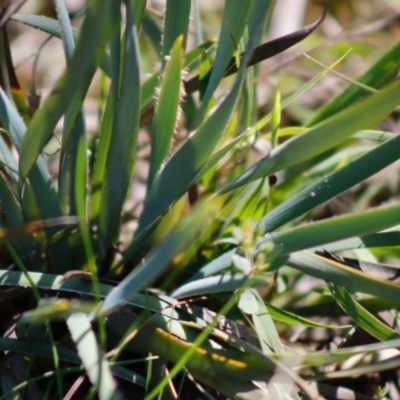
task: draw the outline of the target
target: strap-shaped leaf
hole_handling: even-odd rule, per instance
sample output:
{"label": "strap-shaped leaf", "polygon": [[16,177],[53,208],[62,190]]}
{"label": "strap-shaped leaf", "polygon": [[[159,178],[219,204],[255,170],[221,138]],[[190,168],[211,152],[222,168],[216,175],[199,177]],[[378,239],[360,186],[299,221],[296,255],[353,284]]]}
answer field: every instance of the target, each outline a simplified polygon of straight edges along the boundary
{"label": "strap-shaped leaf", "polygon": [[329,243],[322,246],[317,246],[311,249],[314,251],[329,251],[329,252],[345,250],[366,248],[375,247],[396,246],[400,245],[400,235],[399,231],[394,230],[392,231],[382,232],[364,236],[354,237],[334,242]]}
{"label": "strap-shaped leaf", "polygon": [[347,290],[343,287],[338,286],[328,282],[328,287],[333,297],[339,306],[353,319],[356,324],[374,337],[381,341],[400,338],[400,334],[377,318],[362,306],[354,299],[350,295]]}
{"label": "strap-shaped leaf", "polygon": [[171,52],[171,57],[165,68],[165,73],[162,79],[160,87],[153,126],[151,152],[148,180],[148,187],[149,189],[156,175],[169,152],[172,138],[177,120],[179,115],[178,111],[181,91],[181,76],[183,65],[183,37],[181,36],[176,41]]}
{"label": "strap-shaped leaf", "polygon": [[172,292],[170,295],[177,298],[192,297],[207,294],[234,291],[242,287],[247,283],[251,282],[252,285],[257,286],[259,285],[264,286],[268,279],[268,277],[263,275],[251,276],[238,273],[235,274],[227,273],[223,275],[216,275],[191,281],[181,286]]}
{"label": "strap-shaped leaf", "polygon": [[201,123],[207,108],[208,104],[214,93],[219,83],[223,77],[231,59],[232,55],[237,49],[238,45],[248,21],[251,12],[255,2],[254,0],[237,2],[226,2],[225,5],[221,28],[215,60],[202,101],[201,105],[196,118],[198,126]]}
{"label": "strap-shaped leaf", "polygon": [[285,264],[290,266],[307,274],[344,287],[348,290],[374,295],[381,299],[387,300],[397,304],[400,294],[400,285],[384,280],[375,277],[321,256],[315,254],[308,251],[304,251],[291,254],[285,262]]}
{"label": "strap-shaped leaf", "polygon": [[191,4],[191,0],[167,0],[165,16],[162,46],[162,64],[166,62],[165,58],[169,55],[174,44],[180,35],[182,37],[182,44],[183,50],[186,46],[186,41],[188,33],[190,12]]}
{"label": "strap-shaped leaf", "polygon": [[[64,214],[76,214],[74,184],[74,178],[76,174],[75,169],[78,145],[85,132],[85,123],[83,110],[79,111],[75,124],[74,104],[71,104],[65,114],[60,160],[59,179],[59,198]],[[75,49],[74,37],[72,28],[70,22],[68,12],[64,0],[56,0],[56,6],[58,19],[60,26],[61,39],[63,44],[65,57],[68,64],[71,59]],[[72,130],[68,127],[73,126]],[[79,99],[74,100],[79,102]]]}
{"label": "strap-shaped leaf", "polygon": [[356,236],[362,236],[380,231],[396,225],[400,223],[400,203],[392,205],[372,209],[366,212],[350,214],[311,223],[270,235],[264,240],[273,242],[275,254],[283,255],[305,249],[311,248],[339,240]]}
{"label": "strap-shaped leaf", "polygon": [[135,158],[139,125],[140,103],[140,79],[138,46],[136,28],[133,23],[133,18],[130,7],[127,2],[127,19],[124,37],[124,58],[121,66],[122,70],[120,77],[120,89],[116,105],[112,133],[109,143],[104,179],[101,194],[100,219],[100,236],[103,240],[103,246],[106,250],[115,238],[119,227],[119,219],[129,186]]}

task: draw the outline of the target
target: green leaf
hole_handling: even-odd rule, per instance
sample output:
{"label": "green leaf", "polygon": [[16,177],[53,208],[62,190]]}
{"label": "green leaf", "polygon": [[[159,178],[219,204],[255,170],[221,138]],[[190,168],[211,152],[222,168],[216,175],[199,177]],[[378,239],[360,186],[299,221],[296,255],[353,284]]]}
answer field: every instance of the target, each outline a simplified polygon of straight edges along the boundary
{"label": "green leaf", "polygon": [[150,162],[148,180],[148,187],[149,189],[157,173],[160,169],[167,156],[171,146],[172,137],[174,133],[175,127],[179,113],[178,111],[181,92],[181,76],[183,65],[183,38],[179,37],[176,41],[171,52],[171,57],[166,66],[165,71],[160,87],[160,91],[156,107],[152,133],[152,141]]}
{"label": "green leaf", "polygon": [[387,206],[373,209],[365,212],[346,215],[319,221],[277,233],[272,234],[263,241],[273,243],[275,254],[284,255],[301,250],[319,246],[343,239],[355,236],[361,236],[377,232],[384,229],[394,226],[400,223],[400,204]]}
{"label": "green leaf", "polygon": [[302,317],[298,315],[273,306],[270,304],[266,304],[266,308],[267,308],[273,320],[278,321],[284,323],[288,325],[301,325],[307,327],[319,327],[329,329],[347,329],[351,327],[351,325],[340,325],[342,326],[324,324]]}
{"label": "green leaf", "polygon": [[342,264],[307,251],[292,253],[284,263],[307,274],[344,287],[348,290],[370,294],[379,298],[388,300],[398,305],[400,294],[400,285],[384,280],[378,278]]}
{"label": "green leaf", "polygon": [[251,11],[254,6],[255,0],[250,0],[233,3],[231,2],[226,2],[222,19],[222,25],[218,41],[218,45],[214,63],[202,101],[197,117],[197,126],[201,123],[207,109],[208,103],[212,97],[219,83],[223,77],[233,54],[237,49],[239,43],[249,18]]}
{"label": "green leaf", "polygon": [[361,345],[354,347],[340,348],[328,351],[309,352],[303,355],[299,355],[298,353],[288,352],[277,355],[276,358],[288,365],[291,365],[294,361],[299,362],[299,358],[303,360],[304,365],[311,367],[324,365],[347,360],[354,355],[366,353],[367,354],[378,352],[385,349],[398,348],[400,347],[400,339],[394,339],[392,340],[366,345]]}
{"label": "green leaf", "polygon": [[79,223],[81,243],[83,246],[85,252],[85,256],[82,256],[90,273],[92,274],[92,278],[94,293],[96,300],[100,301],[100,291],[98,279],[98,272],[96,266],[96,257],[93,250],[92,241],[87,221],[87,196],[86,185],[87,177],[86,146],[86,141],[83,136],[78,146],[76,169],[76,173],[74,181],[75,185],[76,206]]}
{"label": "green leaf", "polygon": [[199,270],[196,274],[192,276],[188,282],[195,281],[218,273],[232,266],[232,257],[236,251],[236,248],[226,252],[219,256],[213,259]]}
{"label": "green leaf", "polygon": [[65,2],[62,0],[55,0],[57,15],[60,27],[60,32],[65,54],[67,60],[71,59],[75,48],[73,32],[72,27],[70,23],[68,12]]}
{"label": "green leaf", "polygon": [[[84,114],[82,110],[75,117],[73,110],[74,106],[72,103],[65,115],[60,160],[60,165],[58,178],[59,186],[59,198],[64,214],[76,214],[75,193],[75,186],[74,181],[78,148],[81,138],[85,138],[85,125]],[[68,130],[71,125],[73,125],[72,131]],[[71,121],[76,117],[75,123]]]}
{"label": "green leaf", "polygon": [[110,140],[101,194],[100,219],[100,236],[102,239],[104,252],[116,237],[120,222],[120,216],[129,186],[135,159],[140,115],[140,80],[138,47],[136,29],[133,23],[130,7],[127,6],[128,14],[124,36],[124,44],[125,48],[120,81],[120,90],[114,116],[114,123]]}
{"label": "green leaf", "polygon": [[[78,145],[85,132],[85,123],[83,110],[79,111],[77,118],[74,110],[80,106],[79,99],[74,99],[69,106],[64,118],[64,125],[61,149],[59,176],[59,195],[60,201],[64,214],[76,214],[75,199],[75,187],[74,182],[75,174],[75,166],[76,162]],[[64,48],[65,57],[68,64],[73,55],[75,48],[73,33],[69,18],[68,11],[63,0],[56,0],[56,6],[57,14],[60,26],[61,37]],[[68,127],[73,126],[72,130]]]}
{"label": "green leaf", "polygon": [[208,295],[213,293],[230,292],[234,291],[242,287],[243,285],[251,283],[252,286],[264,286],[270,283],[270,277],[267,275],[246,275],[238,273],[234,274],[226,273],[227,274],[211,276],[202,279],[192,280],[174,290],[170,295],[177,298],[192,297],[202,295]]}
{"label": "green leaf", "polygon": [[241,84],[241,81],[237,81],[229,94],[212,116],[199,128],[197,132],[186,141],[172,156],[167,162],[162,171],[157,175],[147,196],[144,205],[144,209],[139,222],[139,227],[136,235],[156,221],[172,204],[176,200],[184,194],[202,169],[211,153],[217,144],[224,131],[236,104]]}
{"label": "green leaf", "polygon": [[277,145],[278,143],[278,134],[280,126],[281,120],[281,94],[279,88],[278,88],[275,95],[274,106],[273,105],[271,124],[271,144],[273,150]]}
{"label": "green leaf", "polygon": [[400,334],[381,321],[369,312],[354,299],[350,295],[344,287],[340,287],[331,283],[327,283],[333,297],[341,308],[352,318],[355,323],[371,335],[381,341],[389,340],[397,338],[400,338]]}
{"label": "green leaf", "polygon": [[50,319],[55,320],[65,319],[75,313],[90,313],[97,304],[93,302],[82,302],[76,299],[72,301],[68,299],[50,298],[44,298],[46,299],[41,299],[36,309],[24,312],[18,320],[17,324],[20,325],[44,322]]}
{"label": "green leaf", "polygon": [[273,353],[283,353],[283,349],[281,341],[272,318],[267,308],[261,298],[258,292],[254,289],[247,289],[252,292],[256,300],[258,307],[257,311],[254,313],[252,315],[253,322],[260,341],[261,346],[265,354],[271,354],[271,349]]}
{"label": "green leaf", "polygon": [[146,9],[146,0],[136,0],[132,5],[132,11],[134,18],[134,23],[138,28],[139,29],[143,20]]}
{"label": "green leaf", "polygon": [[[252,304],[252,310],[251,315],[255,330],[259,339],[261,348],[264,355],[281,354],[284,352],[280,337],[277,331],[273,320],[259,293],[253,288],[244,290],[241,296],[245,295],[247,298],[247,303]],[[275,384],[274,391],[276,396],[280,398],[286,398],[299,399],[294,386],[288,379],[285,383],[280,382]],[[243,312],[247,313],[247,312],[242,309]]]}
{"label": "green leaf", "polygon": [[108,151],[112,135],[113,117],[112,90],[110,90],[108,94],[105,107],[102,118],[100,129],[99,141],[93,173],[91,190],[90,211],[90,216],[92,223],[98,225],[99,221],[101,201],[101,197],[102,185],[104,178],[106,168]]}
{"label": "green leaf", "polygon": [[321,251],[325,250],[329,252],[361,248],[379,247],[392,246],[396,246],[400,245],[400,235],[398,231],[392,231],[388,232],[382,232],[364,236],[356,237],[351,238],[329,243],[322,246],[317,246],[312,249],[315,251]]}
{"label": "green leaf", "polygon": [[164,64],[166,60],[165,57],[172,53],[171,48],[176,45],[176,42],[179,36],[182,36],[181,47],[185,50],[188,32],[191,2],[191,0],[167,0],[165,16],[164,29],[162,45],[162,63]]}

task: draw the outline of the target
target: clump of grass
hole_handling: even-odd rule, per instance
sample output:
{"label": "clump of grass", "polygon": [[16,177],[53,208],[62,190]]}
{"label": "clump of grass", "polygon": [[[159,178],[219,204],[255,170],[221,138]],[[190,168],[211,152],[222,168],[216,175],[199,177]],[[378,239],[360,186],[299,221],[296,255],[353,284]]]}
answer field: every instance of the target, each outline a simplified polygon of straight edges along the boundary
{"label": "clump of grass", "polygon": [[[57,19],[15,13],[14,6],[4,6],[4,25],[11,18],[59,38],[65,50],[66,69],[37,110],[28,107],[13,66],[6,29],[2,31],[0,109],[2,127],[0,184],[2,263],[0,272],[3,358],[0,391],[4,398],[17,393],[30,397],[72,398],[78,391],[85,396],[112,399],[135,395],[139,398],[203,398],[272,399],[332,397],[337,390],[384,398],[386,382],[393,399],[398,385],[388,374],[399,367],[397,317],[400,290],[397,268],[376,262],[381,255],[398,254],[400,207],[396,197],[377,207],[377,195],[384,186],[375,180],[366,190],[355,189],[400,158],[398,134],[381,130],[380,125],[399,103],[399,42],[387,50],[357,79],[346,77],[348,86],[329,102],[313,110],[308,108],[309,120],[291,119],[305,94],[347,56],[348,52],[289,94],[283,84],[276,87],[267,114],[259,112],[255,66],[308,37],[324,18],[292,34],[263,44],[265,26],[274,5],[269,1],[225,2],[218,40],[203,41],[199,33],[203,22],[190,0],[168,0],[162,18],[142,1],[89,1],[79,30],[73,29],[63,0],[57,0]],[[91,136],[85,128],[84,102],[95,73],[100,69],[105,97],[98,99],[100,118],[98,130]],[[152,40],[160,63],[156,72],[144,79],[140,68],[149,52],[138,43]],[[63,116],[56,177],[50,175],[49,160],[55,157],[44,152]],[[267,143],[272,149],[255,161],[254,152]],[[138,178],[143,160],[149,169],[144,183]],[[372,395],[359,386],[363,378],[371,384]],[[143,201],[135,191],[140,184],[147,188]],[[387,349],[393,350],[392,358],[381,358]],[[192,40],[191,27],[197,28],[197,42]],[[332,213],[346,201],[353,204]],[[375,382],[371,376],[382,371]],[[391,312],[391,322],[383,317]]]}

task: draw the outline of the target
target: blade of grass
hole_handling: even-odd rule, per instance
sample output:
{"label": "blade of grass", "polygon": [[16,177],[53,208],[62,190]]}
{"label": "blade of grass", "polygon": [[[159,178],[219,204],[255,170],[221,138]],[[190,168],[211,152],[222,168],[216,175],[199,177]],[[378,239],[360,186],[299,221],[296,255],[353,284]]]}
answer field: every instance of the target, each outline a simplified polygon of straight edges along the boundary
{"label": "blade of grass", "polygon": [[162,63],[165,64],[166,58],[171,52],[171,50],[179,36],[182,36],[182,40],[181,45],[182,49],[185,49],[188,32],[191,3],[191,0],[167,0],[165,16],[163,37],[162,44]]}
{"label": "blade of grass", "polygon": [[349,290],[368,294],[397,303],[400,295],[400,285],[374,277],[355,269],[306,251],[291,254],[284,263],[307,274],[333,283],[339,286],[342,286]]}
{"label": "blade of grass", "polygon": [[[96,158],[93,170],[93,175],[91,191],[90,212],[92,224],[98,227],[99,223],[102,194],[103,181],[106,169],[108,154],[113,131],[113,126],[115,122],[115,117],[117,113],[118,95],[120,88],[121,54],[121,15],[117,16],[119,29],[115,29],[110,38],[110,56],[112,61],[111,66],[111,81],[103,114],[99,131],[99,142],[97,146]],[[101,247],[98,242],[96,248],[102,251]]]}
{"label": "blade of grass", "polygon": [[372,209],[366,212],[350,214],[329,219],[319,221],[280,232],[272,234],[265,239],[264,242],[271,242],[274,247],[274,254],[285,255],[293,252],[318,246],[354,236],[361,236],[377,232],[400,223],[400,204],[393,205]]}
{"label": "blade of grass", "polygon": [[145,13],[146,7],[146,0],[136,0],[132,5],[132,11],[134,18],[134,23],[138,30],[140,27]]}
{"label": "blade of grass", "polygon": [[322,246],[316,246],[310,250],[317,251],[321,251],[325,250],[331,252],[343,250],[347,250],[361,248],[367,248],[376,247],[374,248],[389,246],[396,246],[400,245],[400,231],[394,231],[392,232],[383,232],[364,236],[356,237],[351,238],[329,243]]}
{"label": "blade of grass", "polygon": [[280,339],[268,310],[259,295],[258,292],[253,289],[247,289],[241,293],[239,302],[238,303],[238,307],[246,314],[251,314],[256,332],[260,342],[261,348],[264,354],[271,354],[274,352],[279,353],[283,353],[283,348]]}
{"label": "blade of grass", "polygon": [[199,126],[203,119],[209,102],[213,95],[219,83],[223,77],[231,59],[232,55],[236,50],[250,16],[251,11],[254,6],[254,0],[244,1],[246,2],[233,3],[225,2],[224,14],[221,21],[223,21],[218,41],[218,45],[214,63],[211,73],[208,79],[207,88],[204,94],[196,119],[196,126]]}
{"label": "blade of grass", "polygon": [[230,250],[215,258],[204,266],[194,275],[185,283],[187,283],[201,279],[218,273],[232,266],[232,257],[236,251],[236,249],[232,249],[234,250]]}
{"label": "blade of grass", "polygon": [[373,373],[378,373],[382,371],[398,370],[400,363],[400,356],[396,356],[380,361],[376,361],[368,364],[342,370],[327,372],[314,376],[314,379],[318,380],[347,378],[350,376],[354,376],[367,375]]}
{"label": "blade of grass", "polygon": [[343,287],[338,286],[331,283],[326,283],[333,297],[337,303],[353,320],[356,324],[378,340],[382,341],[400,338],[400,334],[381,321],[369,312],[354,299],[350,295],[347,290]]}
{"label": "blade of grass", "polygon": [[132,13],[129,3],[126,4],[127,18],[124,36],[124,43],[125,49],[120,80],[121,84],[116,107],[115,118],[109,145],[103,183],[101,192],[100,219],[100,237],[102,241],[103,254],[111,245],[117,234],[120,222],[120,216],[129,186],[135,159],[140,113],[140,83],[139,58],[136,28],[133,24]]}
{"label": "blade of grass", "polygon": [[329,329],[347,329],[351,327],[351,325],[332,325],[316,322],[307,318],[302,317],[295,313],[289,312],[279,308],[275,307],[270,304],[266,304],[266,307],[273,320],[281,322],[291,326],[292,325],[300,325],[306,327],[319,327]]}
{"label": "blade of grass", "polygon": [[170,149],[172,137],[174,132],[176,123],[179,115],[179,105],[181,90],[181,76],[183,65],[183,38],[179,37],[176,41],[171,52],[171,58],[167,63],[160,87],[160,91],[156,107],[152,133],[152,141],[148,181],[148,189],[149,189],[156,175],[159,171]]}
{"label": "blade of grass", "polygon": [[354,347],[340,348],[328,351],[323,351],[309,352],[306,354],[301,355],[290,352],[286,352],[282,354],[276,355],[276,358],[286,364],[291,363],[293,358],[298,360],[300,356],[303,360],[303,365],[310,367],[315,367],[347,360],[349,358],[354,355],[361,354],[369,354],[386,349],[395,348],[400,348],[400,339],[395,339],[386,341],[367,345],[362,345]]}
{"label": "blade of grass", "polygon": [[93,174],[91,189],[90,210],[90,220],[93,225],[98,225],[100,215],[101,197],[102,183],[103,183],[107,159],[107,155],[112,135],[113,117],[113,111],[114,109],[112,97],[112,90],[110,89],[107,98],[105,107],[102,118],[99,136],[99,140]]}
{"label": "blade of grass", "polygon": [[[60,164],[58,182],[59,180],[59,196],[62,209],[65,214],[76,214],[74,186],[74,181],[77,151],[80,138],[84,136],[85,132],[85,123],[83,110],[80,110],[77,117],[74,114],[75,107],[79,108],[79,105],[71,103],[68,108],[65,114],[63,134],[61,147]],[[68,12],[64,0],[55,0],[58,19],[60,25],[61,39],[63,44],[65,56],[68,65],[73,55],[75,48],[73,33],[69,18]],[[77,118],[76,122],[70,119]],[[68,128],[73,125],[72,131]]]}
{"label": "blade of grass", "polygon": [[270,277],[266,275],[247,275],[237,273],[231,274],[217,275],[191,281],[179,287],[169,294],[171,296],[177,298],[191,297],[196,296],[229,291],[230,292],[234,291],[243,286],[246,282],[251,281],[254,286],[258,285],[263,286],[268,285],[271,281]]}

